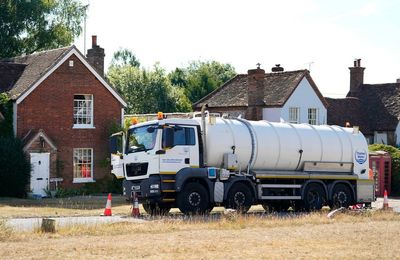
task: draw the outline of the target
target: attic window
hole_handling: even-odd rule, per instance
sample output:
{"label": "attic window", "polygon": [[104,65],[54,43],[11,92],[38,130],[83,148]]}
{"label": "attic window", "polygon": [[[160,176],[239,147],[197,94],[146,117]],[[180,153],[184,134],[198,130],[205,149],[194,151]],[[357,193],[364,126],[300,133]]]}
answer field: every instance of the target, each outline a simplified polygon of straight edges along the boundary
{"label": "attic window", "polygon": [[74,61],[73,60],[69,60],[69,67],[73,67],[74,65]]}
{"label": "attic window", "polygon": [[73,112],[74,128],[92,128],[93,126],[93,95],[74,95],[74,103]]}

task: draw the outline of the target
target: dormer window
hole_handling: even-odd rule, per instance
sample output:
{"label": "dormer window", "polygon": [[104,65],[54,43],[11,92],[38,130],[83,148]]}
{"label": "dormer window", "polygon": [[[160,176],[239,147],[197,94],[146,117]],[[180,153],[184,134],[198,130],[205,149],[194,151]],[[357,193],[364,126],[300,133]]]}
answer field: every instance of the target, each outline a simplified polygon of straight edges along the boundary
{"label": "dormer window", "polygon": [[74,128],[93,128],[93,95],[83,94],[77,94],[79,95],[74,95],[74,103],[73,112]]}

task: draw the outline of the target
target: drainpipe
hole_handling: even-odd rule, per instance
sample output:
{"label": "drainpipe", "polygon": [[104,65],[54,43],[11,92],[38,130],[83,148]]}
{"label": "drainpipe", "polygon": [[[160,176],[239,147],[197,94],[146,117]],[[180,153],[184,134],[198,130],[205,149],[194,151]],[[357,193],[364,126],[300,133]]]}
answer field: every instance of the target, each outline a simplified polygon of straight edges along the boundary
{"label": "drainpipe", "polygon": [[207,166],[207,149],[206,132],[206,126],[205,115],[205,111],[208,106],[208,104],[204,104],[201,109],[201,113],[202,131],[203,149],[203,160],[204,166]]}

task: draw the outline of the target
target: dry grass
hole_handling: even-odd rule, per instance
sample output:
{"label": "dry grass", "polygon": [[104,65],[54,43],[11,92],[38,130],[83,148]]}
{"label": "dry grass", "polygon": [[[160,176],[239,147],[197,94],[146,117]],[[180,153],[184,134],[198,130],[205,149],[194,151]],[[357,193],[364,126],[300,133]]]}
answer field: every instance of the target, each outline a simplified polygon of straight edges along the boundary
{"label": "dry grass", "polygon": [[198,259],[219,258],[234,258],[238,259],[249,258],[257,259],[264,258],[345,258],[398,258],[400,252],[398,230],[400,230],[400,215],[392,212],[383,212],[378,211],[365,213],[346,213],[337,215],[334,219],[327,219],[325,212],[306,215],[286,217],[270,216],[265,217],[253,216],[240,216],[233,218],[223,218],[219,220],[209,222],[198,220],[187,221],[181,220],[156,220],[139,224],[127,222],[94,226],[77,226],[59,229],[56,234],[44,234],[39,232],[29,233],[9,233],[7,241],[0,242],[0,258],[67,258],[92,259],[101,257],[106,258],[124,258],[179,259],[194,258]]}
{"label": "dry grass", "polygon": [[[78,196],[76,197],[55,199],[44,199],[38,200],[28,199],[0,198],[0,218],[37,217],[77,216],[97,216],[103,212],[107,198],[106,196]],[[125,198],[121,196],[114,196],[112,201],[113,211],[114,214],[120,214],[125,215],[129,213],[131,205],[125,201]]]}

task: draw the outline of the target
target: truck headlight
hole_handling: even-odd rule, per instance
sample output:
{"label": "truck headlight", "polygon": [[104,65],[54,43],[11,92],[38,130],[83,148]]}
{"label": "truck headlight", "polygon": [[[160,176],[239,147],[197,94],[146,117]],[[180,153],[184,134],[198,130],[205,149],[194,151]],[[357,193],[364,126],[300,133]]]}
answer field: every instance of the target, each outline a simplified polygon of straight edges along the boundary
{"label": "truck headlight", "polygon": [[150,187],[150,189],[159,189],[159,184],[151,184]]}

